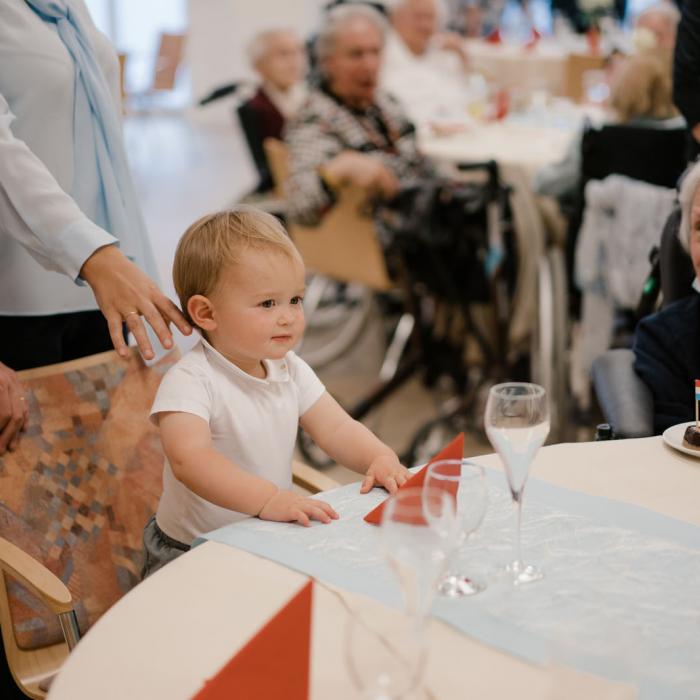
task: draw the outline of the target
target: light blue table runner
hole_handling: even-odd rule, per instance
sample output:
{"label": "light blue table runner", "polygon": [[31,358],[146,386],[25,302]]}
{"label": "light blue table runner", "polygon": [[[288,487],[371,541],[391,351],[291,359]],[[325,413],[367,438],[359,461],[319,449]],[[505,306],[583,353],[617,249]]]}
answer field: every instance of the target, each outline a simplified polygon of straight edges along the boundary
{"label": "light blue table runner", "polygon": [[[535,663],[561,663],[611,679],[631,682],[639,687],[641,699],[700,698],[700,528],[636,506],[574,492],[533,478],[529,481],[524,502],[523,535],[524,560],[543,566],[547,577],[543,581],[516,589],[496,573],[499,566],[512,558],[513,511],[503,474],[489,468],[489,510],[478,534],[465,547],[461,564],[472,576],[488,581],[488,590],[474,597],[457,601],[436,598],[433,615],[486,644]],[[341,519],[329,525],[315,524],[310,528],[250,519],[209,533],[198,541],[215,540],[253,553],[347,590],[367,595],[393,607],[401,607],[399,587],[380,550],[379,528],[365,523],[361,518],[387,496],[379,489],[360,496],[358,483],[324,493],[322,497],[340,513]]]}

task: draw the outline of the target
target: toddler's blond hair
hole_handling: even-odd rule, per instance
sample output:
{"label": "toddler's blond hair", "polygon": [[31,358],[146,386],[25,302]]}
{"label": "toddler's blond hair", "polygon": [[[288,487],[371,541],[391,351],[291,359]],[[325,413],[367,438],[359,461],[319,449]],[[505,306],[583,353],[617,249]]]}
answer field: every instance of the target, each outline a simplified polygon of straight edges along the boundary
{"label": "toddler's blond hair", "polygon": [[196,294],[207,296],[215,289],[224,268],[239,261],[242,251],[250,248],[258,250],[265,249],[276,250],[301,263],[300,255],[279,220],[270,214],[248,206],[240,206],[232,209],[203,216],[191,225],[183,235],[178,244],[173,265],[173,280],[183,313],[190,324],[195,325],[187,309],[189,299]]}

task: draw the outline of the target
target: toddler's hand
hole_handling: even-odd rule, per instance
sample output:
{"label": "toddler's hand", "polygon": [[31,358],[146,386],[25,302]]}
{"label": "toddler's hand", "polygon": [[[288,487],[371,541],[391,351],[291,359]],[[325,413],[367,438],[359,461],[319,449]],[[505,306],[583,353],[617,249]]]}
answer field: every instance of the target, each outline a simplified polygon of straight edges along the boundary
{"label": "toddler's hand", "polygon": [[258,515],[259,519],[281,522],[287,522],[296,521],[305,526],[309,526],[311,519],[320,521],[324,523],[330,523],[332,519],[338,519],[338,513],[328,504],[320,500],[304,497],[289,490],[280,490],[269,499]]}
{"label": "toddler's hand", "polygon": [[367,493],[376,485],[383,486],[390,494],[394,494],[410,477],[410,472],[403,466],[399,462],[397,458],[393,455],[389,456],[385,455],[375,459],[370,465],[361,486],[360,493]]}

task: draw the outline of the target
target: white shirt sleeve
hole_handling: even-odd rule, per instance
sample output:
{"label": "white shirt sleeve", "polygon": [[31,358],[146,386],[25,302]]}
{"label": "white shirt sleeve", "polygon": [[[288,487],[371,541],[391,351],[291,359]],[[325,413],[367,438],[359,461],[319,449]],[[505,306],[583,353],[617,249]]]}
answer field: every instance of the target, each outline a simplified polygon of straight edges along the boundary
{"label": "white shirt sleeve", "polygon": [[319,400],[326,390],[324,385],[317,376],[313,370],[307,363],[291,351],[286,357],[291,378],[297,388],[299,416],[301,416],[307,411]]}
{"label": "white shirt sleeve", "polygon": [[209,422],[212,414],[213,396],[211,383],[208,376],[181,361],[167,372],[158,389],[150,415],[153,422],[158,423],[157,414],[164,412],[179,412],[193,414]]}
{"label": "white shirt sleeve", "polygon": [[0,93],[0,231],[14,237],[45,269],[63,273],[76,280],[83,264],[94,251],[103,246],[117,243],[117,239],[92,222],[80,209],[71,197],[62,189],[42,162],[23,141],[14,136],[11,125],[15,117],[4,97]]}

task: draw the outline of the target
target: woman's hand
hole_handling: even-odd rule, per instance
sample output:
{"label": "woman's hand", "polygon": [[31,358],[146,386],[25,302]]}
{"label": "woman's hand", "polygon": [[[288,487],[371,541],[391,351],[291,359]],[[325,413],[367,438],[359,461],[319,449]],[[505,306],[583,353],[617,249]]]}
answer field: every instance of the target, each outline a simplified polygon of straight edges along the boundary
{"label": "woman's hand", "polygon": [[172,321],[183,334],[188,335],[192,330],[180,311],[170,299],[164,295],[153,281],[133,263],[115,246],[103,246],[93,253],[83,265],[80,275],[92,288],[97,302],[108,323],[110,335],[115,348],[121,357],[126,357],[128,352],[122,329],[123,322],[136,339],[139,349],[145,359],[153,359],[154,353],[146,332],[144,320],[150,324],[164,348],[168,349],[174,346],[169,326]]}
{"label": "woman's hand", "polygon": [[14,371],[0,362],[0,455],[4,454],[6,450],[14,450],[19,441],[20,435],[28,419],[28,408],[25,396],[25,392]]}

